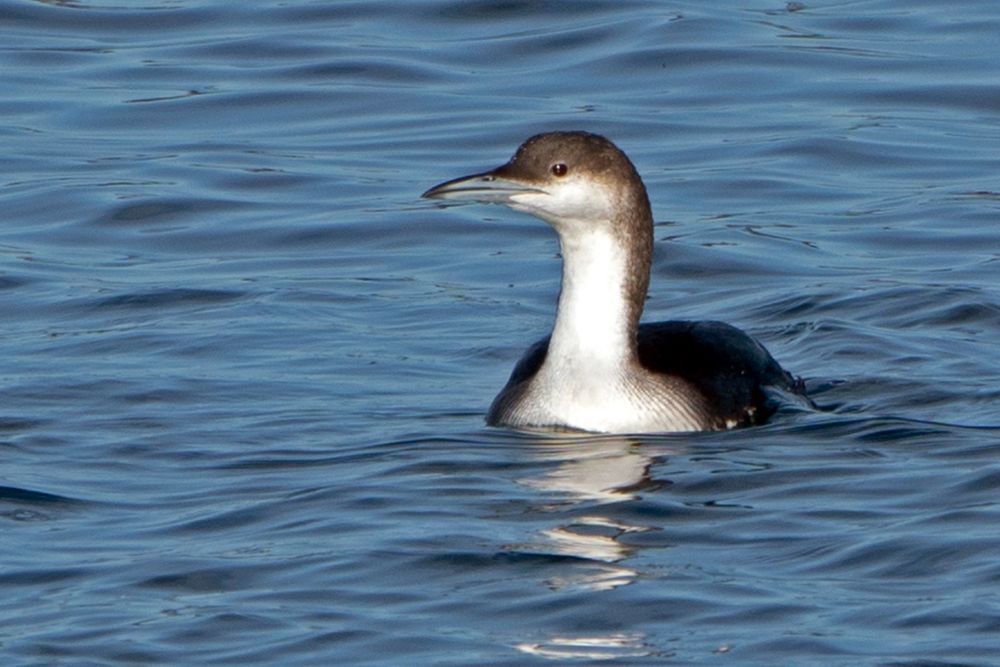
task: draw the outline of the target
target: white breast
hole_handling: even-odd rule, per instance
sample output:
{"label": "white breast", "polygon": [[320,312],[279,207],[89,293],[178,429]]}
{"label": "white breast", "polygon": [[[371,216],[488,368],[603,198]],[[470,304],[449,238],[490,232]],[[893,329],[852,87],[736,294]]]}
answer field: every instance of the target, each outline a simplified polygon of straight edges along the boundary
{"label": "white breast", "polygon": [[617,374],[566,372],[566,368],[546,363],[532,379],[524,395],[504,421],[515,427],[556,426],[593,432],[616,433],[702,431],[713,427],[704,420],[700,398],[680,381],[673,382],[652,375],[640,368],[633,368],[627,378]]}

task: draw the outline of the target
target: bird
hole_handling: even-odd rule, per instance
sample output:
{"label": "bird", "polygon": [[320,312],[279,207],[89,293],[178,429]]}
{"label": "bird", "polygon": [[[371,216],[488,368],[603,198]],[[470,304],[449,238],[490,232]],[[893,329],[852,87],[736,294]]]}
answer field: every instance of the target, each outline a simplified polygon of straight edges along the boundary
{"label": "bird", "polygon": [[781,393],[804,394],[804,382],[784,370],[759,341],[734,326],[719,321],[672,321],[640,323],[650,281],[653,247],[653,215],[645,186],[631,159],[608,138],[581,130],[540,133],[523,142],[508,162],[492,170],[449,180],[427,190],[421,196],[428,199],[501,204],[547,222],[558,235],[562,260],[561,286],[552,333],[527,349],[487,412],[487,425],[517,429],[627,434],[726,430],[765,423],[776,409]]}

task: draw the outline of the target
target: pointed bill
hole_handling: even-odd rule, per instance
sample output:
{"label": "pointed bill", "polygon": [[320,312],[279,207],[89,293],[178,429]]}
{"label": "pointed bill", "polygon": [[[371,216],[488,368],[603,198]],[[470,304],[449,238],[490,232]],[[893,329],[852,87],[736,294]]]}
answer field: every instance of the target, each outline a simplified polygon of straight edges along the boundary
{"label": "pointed bill", "polygon": [[422,194],[422,198],[462,201],[471,201],[487,203],[497,203],[508,204],[512,196],[520,194],[544,192],[538,188],[498,175],[493,171],[458,178],[442,183],[433,187]]}

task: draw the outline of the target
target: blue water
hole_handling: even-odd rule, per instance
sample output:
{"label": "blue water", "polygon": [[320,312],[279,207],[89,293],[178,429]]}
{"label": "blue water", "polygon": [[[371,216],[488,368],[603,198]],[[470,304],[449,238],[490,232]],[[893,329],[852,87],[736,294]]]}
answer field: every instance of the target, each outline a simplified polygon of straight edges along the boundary
{"label": "blue water", "polygon": [[[220,0],[0,0],[0,653],[4,665],[971,665],[997,665],[1000,648],[1000,322],[1000,3],[873,0],[698,2],[224,2]],[[646,180],[657,221],[657,252],[646,318],[722,318],[757,335],[786,368],[804,377],[821,410],[785,409],[767,426],[734,432],[621,438],[531,436],[483,427],[483,413],[521,352],[550,326],[559,270],[555,237],[543,224],[497,207],[441,207],[418,196],[436,182],[498,165],[531,133],[560,128],[603,132],[628,152]]]}

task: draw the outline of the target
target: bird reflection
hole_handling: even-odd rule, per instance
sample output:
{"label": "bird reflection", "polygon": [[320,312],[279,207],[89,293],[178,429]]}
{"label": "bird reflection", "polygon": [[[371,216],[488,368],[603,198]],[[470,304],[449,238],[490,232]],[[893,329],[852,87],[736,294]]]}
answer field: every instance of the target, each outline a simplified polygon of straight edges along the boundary
{"label": "bird reflection", "polygon": [[[540,436],[531,446],[532,457],[549,469],[542,475],[518,480],[522,484],[533,489],[543,501],[536,506],[537,512],[560,517],[554,525],[536,532],[536,542],[519,547],[534,552],[574,558],[543,581],[553,591],[580,590],[594,592],[608,591],[633,583],[639,577],[639,571],[621,564],[638,549],[622,542],[622,536],[658,529],[652,526],[639,525],[623,519],[622,504],[639,499],[639,493],[669,485],[670,481],[654,479],[651,472],[654,458],[674,452],[657,446],[652,439],[639,440],[617,436]],[[584,635],[559,634],[516,643],[516,648],[524,653],[554,659],[606,660],[655,654],[642,633],[605,632],[591,632]]]}
{"label": "bird reflection", "polygon": [[[653,460],[645,446],[635,439],[617,436],[574,438],[568,447],[565,438],[549,436],[539,440],[533,452],[540,461],[558,461],[558,465],[539,477],[520,479],[520,483],[542,492],[549,500],[537,509],[544,512],[566,512],[572,514],[569,520],[542,531],[540,543],[535,548],[546,552],[610,564],[619,562],[632,555],[634,548],[620,542],[622,535],[650,530],[652,527],[630,524],[609,511],[613,504],[637,498],[639,492],[666,486],[669,481],[652,479],[650,471]],[[549,583],[560,587],[574,585],[603,590],[630,583],[636,575],[633,570],[617,567],[604,569],[600,576],[585,575],[583,580],[571,575],[562,580]],[[579,511],[582,506],[588,508],[586,512]]]}

